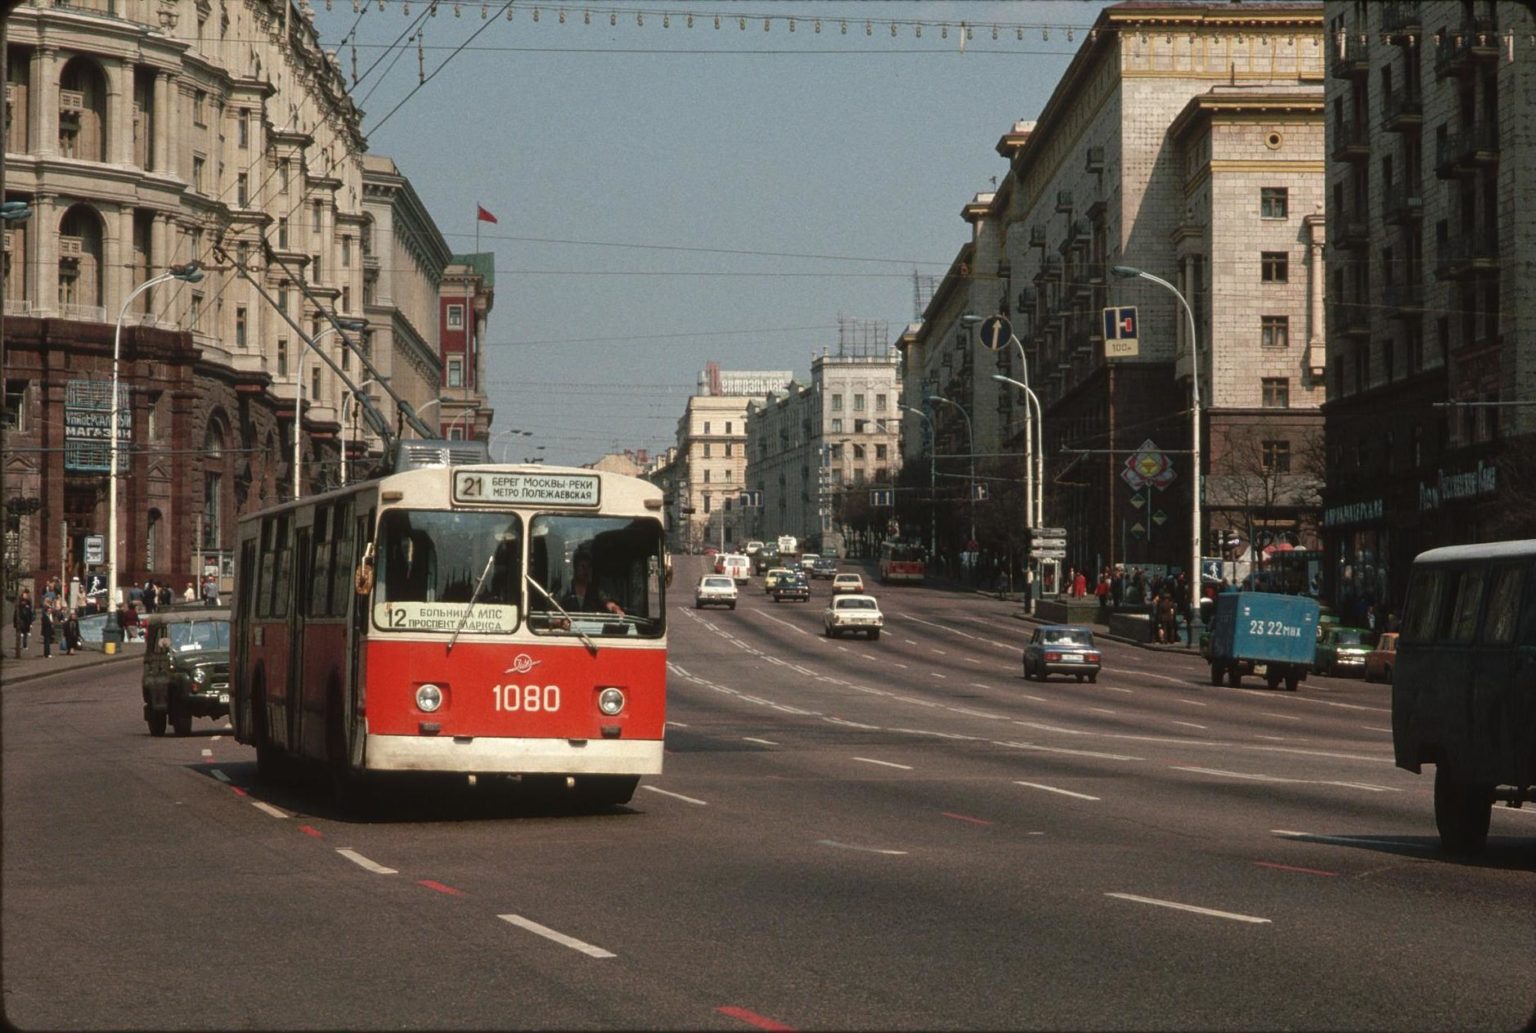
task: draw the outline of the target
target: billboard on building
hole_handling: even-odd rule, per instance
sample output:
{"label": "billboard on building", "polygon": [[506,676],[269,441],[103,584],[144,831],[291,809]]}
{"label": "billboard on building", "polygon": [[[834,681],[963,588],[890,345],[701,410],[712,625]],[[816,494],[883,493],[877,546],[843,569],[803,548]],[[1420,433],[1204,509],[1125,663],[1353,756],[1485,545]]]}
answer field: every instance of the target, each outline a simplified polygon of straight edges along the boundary
{"label": "billboard on building", "polygon": [[[110,469],[112,403],[112,381],[77,379],[67,381],[64,418],[65,440],[65,469],[72,472],[107,473]],[[127,449],[133,438],[128,386],[119,382],[117,407],[118,473],[122,474],[128,471]]]}

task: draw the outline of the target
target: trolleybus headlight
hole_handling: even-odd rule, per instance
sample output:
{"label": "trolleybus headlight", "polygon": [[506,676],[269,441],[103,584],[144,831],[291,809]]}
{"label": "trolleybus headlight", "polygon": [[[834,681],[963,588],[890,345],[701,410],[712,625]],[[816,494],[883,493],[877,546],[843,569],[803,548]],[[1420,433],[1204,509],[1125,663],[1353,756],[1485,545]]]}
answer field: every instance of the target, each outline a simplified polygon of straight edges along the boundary
{"label": "trolleybus headlight", "polygon": [[443,699],[443,693],[437,685],[428,683],[420,686],[416,691],[416,703],[420,710],[430,713],[436,711],[441,706]]}
{"label": "trolleybus headlight", "polygon": [[598,698],[599,707],[602,713],[609,716],[617,715],[622,711],[625,705],[625,697],[621,689],[609,687],[601,691]]}

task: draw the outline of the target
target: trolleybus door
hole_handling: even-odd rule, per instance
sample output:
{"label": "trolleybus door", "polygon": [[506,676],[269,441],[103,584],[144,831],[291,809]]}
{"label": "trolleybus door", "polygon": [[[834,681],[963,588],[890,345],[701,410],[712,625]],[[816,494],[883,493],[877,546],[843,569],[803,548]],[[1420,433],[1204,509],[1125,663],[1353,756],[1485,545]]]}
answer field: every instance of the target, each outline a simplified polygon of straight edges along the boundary
{"label": "trolleybus door", "polygon": [[305,698],[304,617],[309,612],[308,599],[311,582],[312,558],[311,553],[312,527],[303,527],[295,529],[295,548],[290,607],[288,611],[289,637],[289,667],[287,687],[288,750],[295,756],[301,755],[303,748],[302,727]]}

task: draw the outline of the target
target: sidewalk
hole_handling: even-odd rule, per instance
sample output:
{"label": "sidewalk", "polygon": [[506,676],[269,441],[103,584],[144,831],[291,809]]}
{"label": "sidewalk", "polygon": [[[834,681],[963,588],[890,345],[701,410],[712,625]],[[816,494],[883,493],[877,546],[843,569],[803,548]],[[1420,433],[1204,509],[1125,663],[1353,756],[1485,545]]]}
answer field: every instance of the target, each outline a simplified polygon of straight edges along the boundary
{"label": "sidewalk", "polygon": [[[1199,657],[1199,649],[1182,642],[1175,644],[1163,644],[1113,633],[1107,624],[1092,622],[1075,622],[1091,628],[1096,638],[1132,645],[1151,651],[1162,653],[1175,653]],[[1017,603],[1021,607],[1012,614],[1016,619],[1035,624],[1049,623],[1038,616],[1027,614],[1022,607],[1023,599],[1021,593],[1000,593],[975,590],[975,594],[990,598]],[[1187,626],[1180,624],[1180,631],[1187,636]]]}
{"label": "sidewalk", "polygon": [[84,645],[75,655],[61,655],[58,639],[53,643],[53,656],[45,659],[42,654],[42,644],[35,623],[29,639],[29,645],[17,660],[15,630],[7,623],[0,631],[0,686],[9,686],[64,672],[73,672],[110,663],[128,662],[142,663],[144,648],[142,643],[127,645],[120,648],[117,654],[108,657],[99,646]]}

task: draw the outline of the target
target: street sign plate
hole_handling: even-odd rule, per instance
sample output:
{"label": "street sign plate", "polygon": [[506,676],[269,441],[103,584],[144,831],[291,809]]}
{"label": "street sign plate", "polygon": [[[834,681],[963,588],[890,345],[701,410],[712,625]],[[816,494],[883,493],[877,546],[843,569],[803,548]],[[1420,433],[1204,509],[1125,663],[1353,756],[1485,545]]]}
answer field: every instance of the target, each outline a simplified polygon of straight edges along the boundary
{"label": "street sign plate", "polygon": [[88,565],[102,565],[105,561],[105,537],[101,535],[87,535],[84,540],[84,562]]}
{"label": "street sign plate", "polygon": [[1137,309],[1133,306],[1108,307],[1103,310],[1105,353],[1106,358],[1135,358],[1139,353]]}
{"label": "street sign plate", "polygon": [[984,320],[979,327],[979,337],[982,343],[994,351],[1002,350],[1007,344],[1012,336],[1011,323],[1003,316],[993,316]]}

